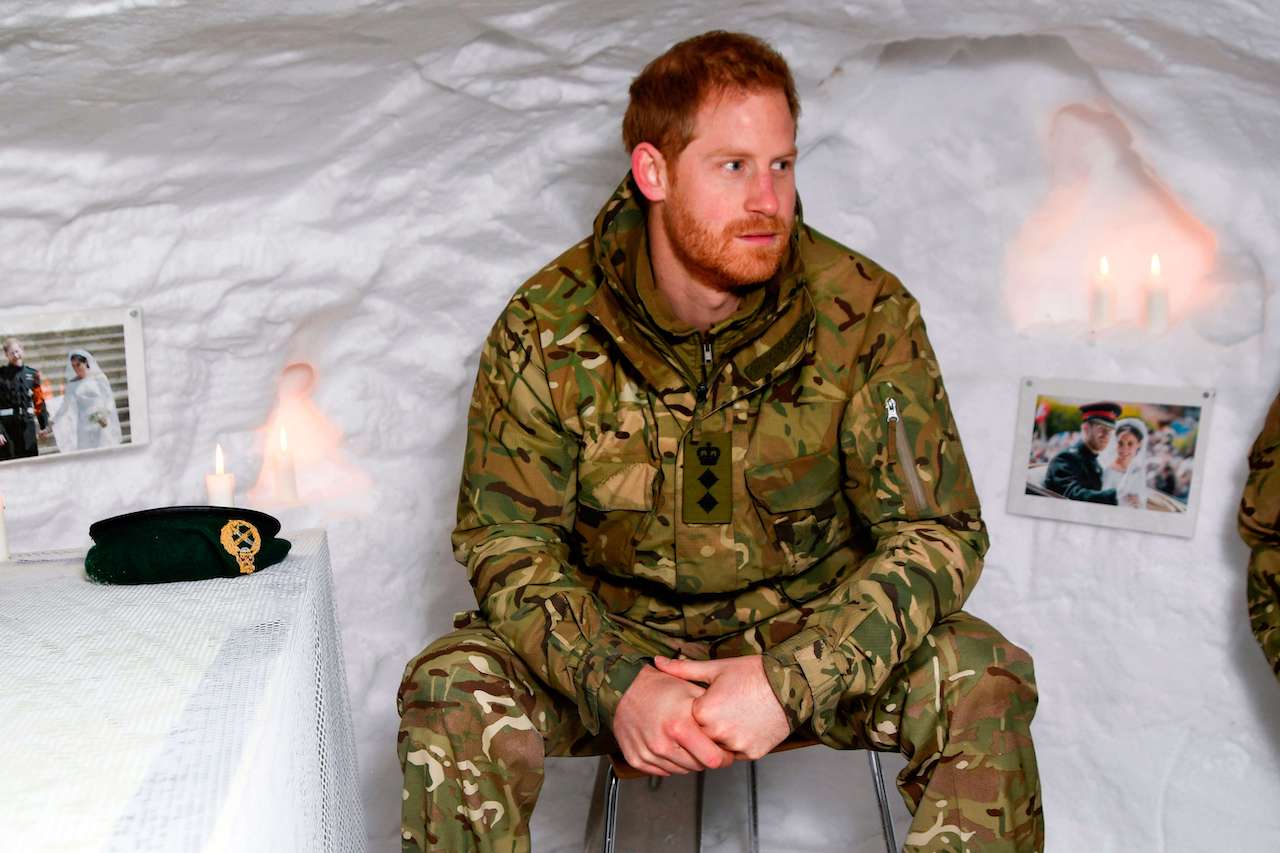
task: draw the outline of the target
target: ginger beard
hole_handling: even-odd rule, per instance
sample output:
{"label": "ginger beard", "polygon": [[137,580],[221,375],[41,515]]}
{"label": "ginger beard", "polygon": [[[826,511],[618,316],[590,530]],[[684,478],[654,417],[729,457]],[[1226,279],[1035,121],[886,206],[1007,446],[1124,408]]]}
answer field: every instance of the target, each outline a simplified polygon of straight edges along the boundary
{"label": "ginger beard", "polygon": [[[661,220],[669,243],[678,260],[699,282],[718,290],[729,291],[765,282],[777,272],[789,247],[791,221],[780,214],[750,216],[730,222],[718,234],[698,219],[679,191],[673,169],[673,178],[670,190],[661,212]],[[774,241],[764,245],[752,246],[737,240],[740,235],[771,232],[777,235]]]}

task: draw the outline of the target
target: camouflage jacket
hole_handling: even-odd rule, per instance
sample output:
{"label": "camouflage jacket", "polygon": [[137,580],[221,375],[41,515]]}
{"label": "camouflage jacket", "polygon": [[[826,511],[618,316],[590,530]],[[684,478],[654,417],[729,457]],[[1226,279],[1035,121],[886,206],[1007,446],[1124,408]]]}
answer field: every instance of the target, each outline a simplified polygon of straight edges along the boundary
{"label": "camouflage jacket", "polygon": [[590,731],[611,720],[617,702],[646,659],[624,637],[628,624],[699,642],[743,631],[787,609],[812,608],[800,633],[767,642],[766,670],[794,725],[811,717],[820,734],[842,692],[874,692],[940,618],[960,608],[978,577],[988,540],[973,485],[917,304],[893,276],[797,220],[784,268],[755,298],[759,306],[747,316],[710,329],[702,363],[693,369],[658,327],[637,292],[650,280],[644,212],[629,175],[596,218],[594,236],[574,246],[518,289],[484,345],[471,407],[454,545],[490,626],[550,685],[575,701]]}
{"label": "camouflage jacket", "polygon": [[1249,459],[1249,474],[1242,498],[1238,518],[1239,533],[1252,550],[1248,568],[1247,597],[1251,626],[1263,651],[1276,674],[1280,679],[1280,394],[1272,404],[1261,432],[1252,447]]}

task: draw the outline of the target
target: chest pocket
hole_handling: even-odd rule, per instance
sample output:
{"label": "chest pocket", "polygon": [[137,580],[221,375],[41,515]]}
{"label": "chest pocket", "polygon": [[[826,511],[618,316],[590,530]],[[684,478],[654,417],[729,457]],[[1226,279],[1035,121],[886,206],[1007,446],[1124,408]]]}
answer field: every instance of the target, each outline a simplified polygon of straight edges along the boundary
{"label": "chest pocket", "polygon": [[[838,449],[810,454],[786,460],[758,465],[746,470],[745,479],[757,514],[776,556],[765,564],[765,576],[792,575],[804,571],[847,541],[851,533],[850,511],[841,489],[841,467]],[[781,557],[781,571],[769,571],[768,563],[778,564],[777,556]]]}
{"label": "chest pocket", "polygon": [[574,545],[584,566],[602,570],[615,575],[632,574],[637,543],[653,515],[662,475],[660,467],[648,461],[630,462],[581,460],[578,467],[578,503],[574,529]]}

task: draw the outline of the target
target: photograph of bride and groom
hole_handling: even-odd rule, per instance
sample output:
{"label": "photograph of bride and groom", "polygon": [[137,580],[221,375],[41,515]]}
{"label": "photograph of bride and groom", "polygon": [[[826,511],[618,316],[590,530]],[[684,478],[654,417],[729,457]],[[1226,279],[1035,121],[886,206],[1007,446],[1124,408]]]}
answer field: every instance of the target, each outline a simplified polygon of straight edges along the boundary
{"label": "photograph of bride and groom", "polygon": [[1027,380],[1020,412],[1014,477],[1022,482],[1011,486],[1010,510],[1037,516],[1187,535],[1193,527],[1202,460],[1196,451],[1203,446],[1212,392],[1206,389],[1161,389],[1115,384]]}
{"label": "photograph of bride and groom", "polygon": [[59,317],[0,317],[0,341],[3,345],[3,360],[0,364],[0,463],[90,451],[111,449],[145,442],[145,418],[138,417],[142,404],[139,386],[141,334],[137,310],[131,312],[115,311]]}

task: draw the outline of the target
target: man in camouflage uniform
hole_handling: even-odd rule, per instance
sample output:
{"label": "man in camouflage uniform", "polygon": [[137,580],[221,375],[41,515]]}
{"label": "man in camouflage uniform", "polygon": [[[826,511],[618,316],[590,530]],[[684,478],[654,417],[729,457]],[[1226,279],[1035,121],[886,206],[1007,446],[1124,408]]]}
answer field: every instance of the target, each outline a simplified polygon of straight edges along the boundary
{"label": "man in camouflage uniform", "polygon": [[482,350],[469,421],[454,553],[467,567],[480,606],[408,664],[400,693],[404,850],[528,851],[529,819],[542,782],[544,755],[589,755],[619,749],[632,765],[655,775],[690,772],[760,757],[794,731],[839,748],[900,749],[909,759],[898,786],[914,816],[906,850],[1039,850],[1044,843],[1039,785],[1029,728],[1037,698],[1029,655],[961,608],[978,577],[988,541],[974,488],[917,304],[891,273],[802,224],[792,171],[798,101],[786,62],[763,43],[741,34],[709,33],[673,47],[635,79],[623,132],[633,168],[595,219],[594,231],[518,289]]}
{"label": "man in camouflage uniform", "polygon": [[1280,679],[1280,394],[1271,405],[1263,428],[1252,447],[1249,459],[1249,475],[1242,498],[1238,518],[1240,534],[1252,551],[1248,569],[1247,594],[1249,614],[1252,628],[1264,653],[1276,674]]}
{"label": "man in camouflage uniform", "polygon": [[49,418],[44,397],[43,381],[38,369],[23,364],[24,354],[21,342],[14,338],[4,339],[3,350],[6,364],[0,365],[0,460],[38,456],[38,438],[48,430]]}

